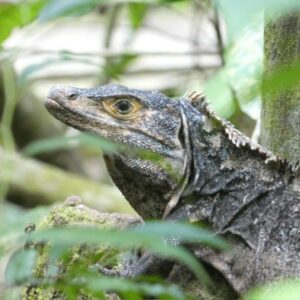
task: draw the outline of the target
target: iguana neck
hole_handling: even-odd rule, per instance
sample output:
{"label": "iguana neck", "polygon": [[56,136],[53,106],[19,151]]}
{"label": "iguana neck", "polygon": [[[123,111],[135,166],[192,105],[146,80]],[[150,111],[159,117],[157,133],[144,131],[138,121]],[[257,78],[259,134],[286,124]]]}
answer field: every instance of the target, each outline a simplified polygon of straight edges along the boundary
{"label": "iguana neck", "polygon": [[182,201],[184,203],[197,199],[210,197],[213,206],[217,201],[228,201],[228,205],[234,205],[239,203],[240,207],[242,202],[246,202],[262,196],[270,191],[275,189],[290,180],[289,176],[284,174],[284,170],[280,170],[272,165],[265,162],[268,156],[257,152],[262,150],[259,148],[252,149],[248,144],[239,147],[230,138],[230,134],[213,118],[208,115],[199,115],[197,110],[189,108],[187,103],[186,111],[189,122],[189,133],[191,142],[192,162],[192,169],[189,184],[184,194]]}
{"label": "iguana neck", "polygon": [[[144,219],[157,218],[161,218],[165,207],[173,192],[176,188],[180,179],[183,174],[182,161],[175,158],[166,158],[164,162],[165,166],[152,161],[140,159],[136,157],[125,154],[106,154],[104,157],[110,175],[114,182],[131,205]],[[170,177],[170,172],[172,173]]]}

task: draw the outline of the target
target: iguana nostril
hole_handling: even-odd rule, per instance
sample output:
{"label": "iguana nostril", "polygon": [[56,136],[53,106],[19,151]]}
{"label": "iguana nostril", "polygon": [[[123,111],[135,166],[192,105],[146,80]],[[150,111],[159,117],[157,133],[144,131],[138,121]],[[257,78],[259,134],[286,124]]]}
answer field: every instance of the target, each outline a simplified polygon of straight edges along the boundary
{"label": "iguana nostril", "polygon": [[77,93],[73,92],[72,92],[68,94],[67,97],[69,100],[73,100],[77,99],[78,95]]}
{"label": "iguana nostril", "polygon": [[53,100],[58,100],[60,97],[60,90],[56,87],[52,87],[54,88],[51,88],[48,94],[48,98],[49,98]]}

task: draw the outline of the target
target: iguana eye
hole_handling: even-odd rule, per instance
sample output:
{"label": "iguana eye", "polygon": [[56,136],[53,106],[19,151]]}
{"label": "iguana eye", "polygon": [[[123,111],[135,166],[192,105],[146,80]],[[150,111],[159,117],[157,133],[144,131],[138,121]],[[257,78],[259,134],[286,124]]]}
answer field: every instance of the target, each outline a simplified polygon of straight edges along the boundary
{"label": "iguana eye", "polygon": [[69,100],[76,100],[78,95],[74,92],[72,92],[68,94],[67,97]]}
{"label": "iguana eye", "polygon": [[129,100],[125,99],[120,99],[113,104],[113,108],[114,108],[116,112],[123,114],[127,114],[131,112],[133,110],[133,106],[131,102]]}
{"label": "iguana eye", "polygon": [[141,107],[141,102],[135,99],[130,99],[122,98],[120,99],[108,99],[103,101],[103,106],[106,111],[107,112],[112,116],[119,119],[125,119],[125,120],[134,118],[137,114]]}

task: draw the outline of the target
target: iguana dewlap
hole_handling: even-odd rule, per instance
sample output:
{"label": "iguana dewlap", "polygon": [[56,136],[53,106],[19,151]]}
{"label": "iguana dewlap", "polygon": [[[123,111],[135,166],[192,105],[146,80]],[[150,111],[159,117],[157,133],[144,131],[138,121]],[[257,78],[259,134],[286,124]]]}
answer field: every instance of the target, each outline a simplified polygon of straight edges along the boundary
{"label": "iguana dewlap", "polygon": [[257,284],[276,279],[300,276],[300,191],[297,167],[293,168],[244,136],[230,124],[217,117],[208,107],[202,95],[191,93],[180,98],[172,99],[158,92],[132,89],[117,85],[110,84],[96,88],[86,89],[58,86],[51,89],[46,102],[46,106],[50,113],[63,122],[81,131],[92,133],[127,146],[131,149],[148,150],[160,159],[151,159],[137,155],[137,151],[124,151],[105,155],[106,164],[112,179],[136,211],[145,219],[154,218],[185,219],[206,222],[218,233],[227,236],[235,246],[230,253],[218,253],[213,250],[199,247],[194,251],[198,257],[210,264],[224,276],[236,291],[240,293]]}

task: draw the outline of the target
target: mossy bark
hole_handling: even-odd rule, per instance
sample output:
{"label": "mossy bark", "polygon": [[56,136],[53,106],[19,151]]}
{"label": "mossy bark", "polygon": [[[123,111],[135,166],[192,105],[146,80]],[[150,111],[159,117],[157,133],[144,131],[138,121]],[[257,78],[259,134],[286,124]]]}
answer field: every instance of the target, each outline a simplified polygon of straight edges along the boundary
{"label": "mossy bark", "polygon": [[[273,93],[264,91],[263,95],[261,133],[261,143],[267,148],[271,150],[276,154],[285,158],[289,161],[294,162],[300,160],[300,85],[279,93]],[[265,72],[265,78],[277,70],[282,66],[286,66],[298,62],[300,58],[300,13],[283,16],[268,22],[265,28],[265,37],[264,48],[265,58],[264,62]]]}
{"label": "mossy bark", "polygon": [[23,205],[53,204],[62,201],[72,194],[78,195],[84,200],[86,204],[101,211],[116,212],[135,213],[128,203],[118,192],[107,185],[91,181],[69,172],[64,171],[60,169],[35,160],[22,157],[16,154],[7,153],[0,148],[0,182],[9,186],[9,192],[16,201],[19,199],[18,195],[22,195],[21,200],[29,199],[30,203],[26,203],[22,202]]}
{"label": "mossy bark", "polygon": [[[58,268],[59,272],[55,282],[60,280],[70,272],[72,273],[72,268],[76,267],[86,269],[97,263],[106,267],[109,266],[117,270],[121,267],[122,259],[122,251],[107,245],[100,244],[90,245],[80,245],[71,247],[64,261],[56,260],[49,260],[49,251],[52,245],[46,244],[37,244],[31,243],[26,245],[26,248],[30,248],[35,249],[38,253],[36,263],[33,272],[35,278],[40,279],[53,278],[48,273],[49,268]],[[102,213],[83,205],[80,198],[71,195],[62,205],[54,207],[47,216],[44,217],[36,226],[32,224],[28,225],[34,230],[40,231],[60,227],[79,227],[77,226],[106,229],[111,229],[115,228],[122,229],[136,226],[142,222],[139,217],[119,214]],[[66,300],[67,298],[61,290],[53,287],[27,285],[22,289],[21,300]],[[77,299],[86,300],[96,300],[97,298],[90,295],[82,289],[77,296]],[[116,295],[110,295],[105,298],[109,300],[120,300]]]}
{"label": "mossy bark", "polygon": [[[143,223],[142,219],[138,217],[115,213],[111,214],[107,213],[102,213],[90,208],[83,204],[80,198],[71,195],[62,205],[55,206],[37,225],[31,223],[25,228],[28,234],[34,230],[39,231],[53,228],[66,227],[86,227],[108,229],[120,229],[131,228]],[[124,253],[129,254],[128,251],[114,248],[108,245],[100,244],[72,247],[67,257],[63,263],[59,261],[49,261],[49,251],[52,245],[35,243],[26,243],[26,248],[35,249],[38,253],[35,267],[33,271],[34,277],[40,279],[47,278],[48,270],[56,266],[61,270],[58,274],[57,281],[65,277],[68,278],[68,271],[72,272],[74,266],[85,270],[97,263],[105,267],[113,268],[115,270],[121,269],[124,262]],[[179,264],[175,264],[174,268],[168,278],[166,279],[168,283],[175,283],[181,287],[182,291],[192,299],[203,300],[230,300],[237,299],[224,278],[217,272],[211,274],[215,286],[213,289],[205,287],[188,269]],[[27,285],[22,289],[21,300],[66,300],[64,293],[56,288],[52,287]],[[87,291],[81,290],[75,299],[86,300],[95,300],[99,298],[90,297]],[[121,300],[118,296],[113,293],[106,296],[108,300]]]}

